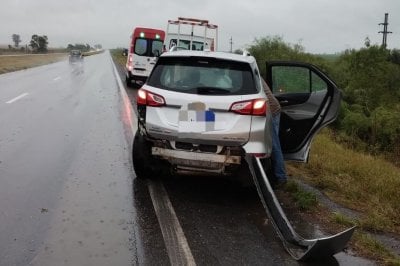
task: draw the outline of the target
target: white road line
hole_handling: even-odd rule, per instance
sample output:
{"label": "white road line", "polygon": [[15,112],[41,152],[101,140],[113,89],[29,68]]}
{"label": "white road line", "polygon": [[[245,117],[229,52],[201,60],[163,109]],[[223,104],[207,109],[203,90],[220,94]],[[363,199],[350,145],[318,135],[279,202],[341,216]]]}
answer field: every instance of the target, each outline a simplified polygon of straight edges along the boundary
{"label": "white road line", "polygon": [[55,78],[54,77],[53,81],[56,81],[62,78],[59,76]]}
{"label": "white road line", "polygon": [[[171,265],[186,265],[195,266],[196,264],[183,231],[167,193],[163,185],[159,182],[149,181],[147,185],[156,214],[162,233]],[[123,104],[128,108],[132,118],[130,121],[132,132],[132,139],[137,129],[135,129],[137,122],[136,116],[133,110],[132,105],[124,100]],[[113,64],[114,72],[123,99],[129,99],[125,90],[118,72],[114,63],[110,55],[111,64]]]}
{"label": "white road line", "polygon": [[10,104],[30,94],[28,93],[24,93],[6,102],[8,104]]}
{"label": "white road line", "polygon": [[148,187],[151,198],[162,233],[171,265],[196,265],[195,261],[183,231],[169,198],[167,192],[161,182],[157,182],[150,180],[148,182]]}

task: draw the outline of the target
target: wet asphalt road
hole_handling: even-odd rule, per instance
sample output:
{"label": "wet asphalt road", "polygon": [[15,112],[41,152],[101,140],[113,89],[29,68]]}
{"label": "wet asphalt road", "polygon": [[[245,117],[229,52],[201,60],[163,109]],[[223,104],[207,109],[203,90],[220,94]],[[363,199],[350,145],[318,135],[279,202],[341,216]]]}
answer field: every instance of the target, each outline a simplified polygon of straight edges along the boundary
{"label": "wet asphalt road", "polygon": [[[130,100],[134,104],[135,89],[127,89],[129,99],[121,93],[109,52],[85,58],[82,65],[70,66],[67,61],[18,72],[0,75],[0,265],[170,265],[174,255],[181,256],[181,252],[174,236],[173,220],[156,212],[154,206],[165,204],[166,199],[158,196],[163,190],[170,201],[189,248],[193,261],[198,265],[299,265],[284,252],[280,242],[269,223],[253,188],[243,187],[240,183],[228,179],[205,177],[177,177],[149,182],[135,179],[131,161],[131,150],[136,118],[129,105]],[[345,255],[340,255],[330,261],[330,265],[366,265],[361,261]]]}

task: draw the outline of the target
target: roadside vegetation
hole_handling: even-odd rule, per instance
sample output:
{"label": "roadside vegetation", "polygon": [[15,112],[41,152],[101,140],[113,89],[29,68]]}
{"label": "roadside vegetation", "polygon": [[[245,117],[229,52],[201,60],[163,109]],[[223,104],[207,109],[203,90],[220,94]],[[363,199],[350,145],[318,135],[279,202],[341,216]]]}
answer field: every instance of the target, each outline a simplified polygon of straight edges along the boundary
{"label": "roadside vegetation", "polygon": [[[389,233],[400,241],[400,206],[399,202],[400,196],[400,169],[383,158],[350,149],[339,143],[335,142],[334,134],[331,129],[326,129],[316,137],[312,146],[308,164],[288,163],[288,170],[290,175],[300,179],[320,190],[332,200],[360,214],[360,217],[350,217],[336,212],[329,214],[331,218],[326,221],[347,227],[357,225],[357,233],[354,238],[352,248],[363,255],[387,265],[400,265],[400,258],[396,257],[392,252],[370,234],[382,234]],[[300,208],[311,212],[316,204],[308,204],[306,208]],[[302,197],[303,202],[309,197]],[[295,198],[297,203],[296,195],[300,193],[296,191]]]}
{"label": "roadside vegetation", "polygon": [[[387,265],[400,265],[400,259],[372,235],[375,234],[390,234],[400,241],[400,99],[400,50],[396,49],[390,50],[367,43],[364,48],[357,50],[347,50],[340,54],[330,55],[314,55],[306,53],[302,45],[285,43],[281,37],[266,37],[255,40],[249,47],[250,53],[256,57],[261,73],[265,73],[265,62],[275,60],[292,60],[308,62],[316,65],[326,72],[337,82],[343,93],[343,100],[339,116],[333,125],[319,133],[313,143],[308,164],[288,163],[289,174],[315,187],[334,201],[359,213],[359,217],[348,217],[340,213],[331,213],[327,210],[325,222],[342,226],[358,225],[358,229],[352,243],[352,248],[361,254]],[[314,218],[321,215],[315,195],[311,192],[302,191],[296,184],[290,183],[285,187],[302,212],[314,213]]]}
{"label": "roadside vegetation", "polygon": [[[85,45],[77,44],[75,45],[69,44],[67,48],[47,48],[47,42],[46,44],[46,48],[40,52],[35,52],[29,51],[29,53],[26,53],[25,47],[15,48],[17,47],[10,47],[7,49],[0,49],[0,74],[15,71],[21,70],[42,65],[53,63],[67,59],[69,51],[75,49],[81,49],[83,56],[89,56],[104,52],[100,44],[95,45],[95,50],[87,44]],[[35,35],[31,37],[40,38],[36,35]]]}
{"label": "roadside vegetation", "polygon": [[127,57],[123,55],[123,49],[121,48],[118,48],[110,50],[110,52],[114,60],[115,61],[121,66],[125,66],[127,58]]}
{"label": "roadside vegetation", "polygon": [[266,37],[255,40],[253,44],[249,46],[249,51],[256,57],[261,73],[265,73],[265,61],[280,60],[292,60],[308,62],[316,65],[326,72],[337,82],[343,93],[343,98],[340,115],[334,125],[337,140],[351,148],[369,153],[373,155],[383,155],[394,163],[400,164],[400,119],[400,49],[389,50],[376,45],[366,43],[366,47],[358,50],[347,50],[339,55],[316,55],[305,53],[304,47],[298,44],[293,45],[285,43],[280,37]]}
{"label": "roadside vegetation", "polygon": [[67,54],[44,54],[42,55],[28,55],[6,56],[0,56],[0,74],[29,68],[38,66],[52,63],[64,60],[67,58]]}

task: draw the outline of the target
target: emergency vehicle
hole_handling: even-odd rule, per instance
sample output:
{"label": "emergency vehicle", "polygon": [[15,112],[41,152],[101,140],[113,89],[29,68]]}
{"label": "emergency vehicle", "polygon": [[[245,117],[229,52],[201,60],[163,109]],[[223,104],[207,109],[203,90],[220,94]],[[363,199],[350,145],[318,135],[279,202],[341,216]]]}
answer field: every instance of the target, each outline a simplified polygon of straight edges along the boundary
{"label": "emergency vehicle", "polygon": [[127,86],[131,86],[132,82],[145,82],[155,64],[157,57],[159,57],[163,51],[163,45],[165,37],[165,31],[157,29],[138,27],[136,27],[133,32],[131,36],[130,46],[128,50],[128,53],[126,65],[126,82]]}
{"label": "emergency vehicle", "polygon": [[165,42],[166,49],[170,50],[172,47],[176,47],[179,50],[201,50],[217,51],[218,29],[218,25],[210,24],[208,20],[189,18],[178,17],[178,20],[168,20],[167,30]]}

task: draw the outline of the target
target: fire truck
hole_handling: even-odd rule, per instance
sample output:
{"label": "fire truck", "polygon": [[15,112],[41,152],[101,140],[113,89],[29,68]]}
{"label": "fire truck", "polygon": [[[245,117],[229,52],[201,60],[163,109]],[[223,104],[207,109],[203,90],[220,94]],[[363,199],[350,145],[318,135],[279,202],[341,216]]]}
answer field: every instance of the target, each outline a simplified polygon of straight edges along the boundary
{"label": "fire truck", "polygon": [[148,28],[136,27],[133,32],[131,36],[130,46],[128,50],[128,53],[126,65],[126,82],[127,86],[131,86],[135,82],[145,82],[151,71],[153,67],[158,56],[164,51],[163,46],[165,38],[165,33],[163,30]]}
{"label": "fire truck", "polygon": [[218,49],[217,45],[218,35],[218,25],[210,24],[208,20],[189,18],[178,17],[178,20],[170,20],[168,21],[166,37],[165,42],[166,49],[170,50],[171,48],[175,47],[179,50],[201,50],[217,51]]}

